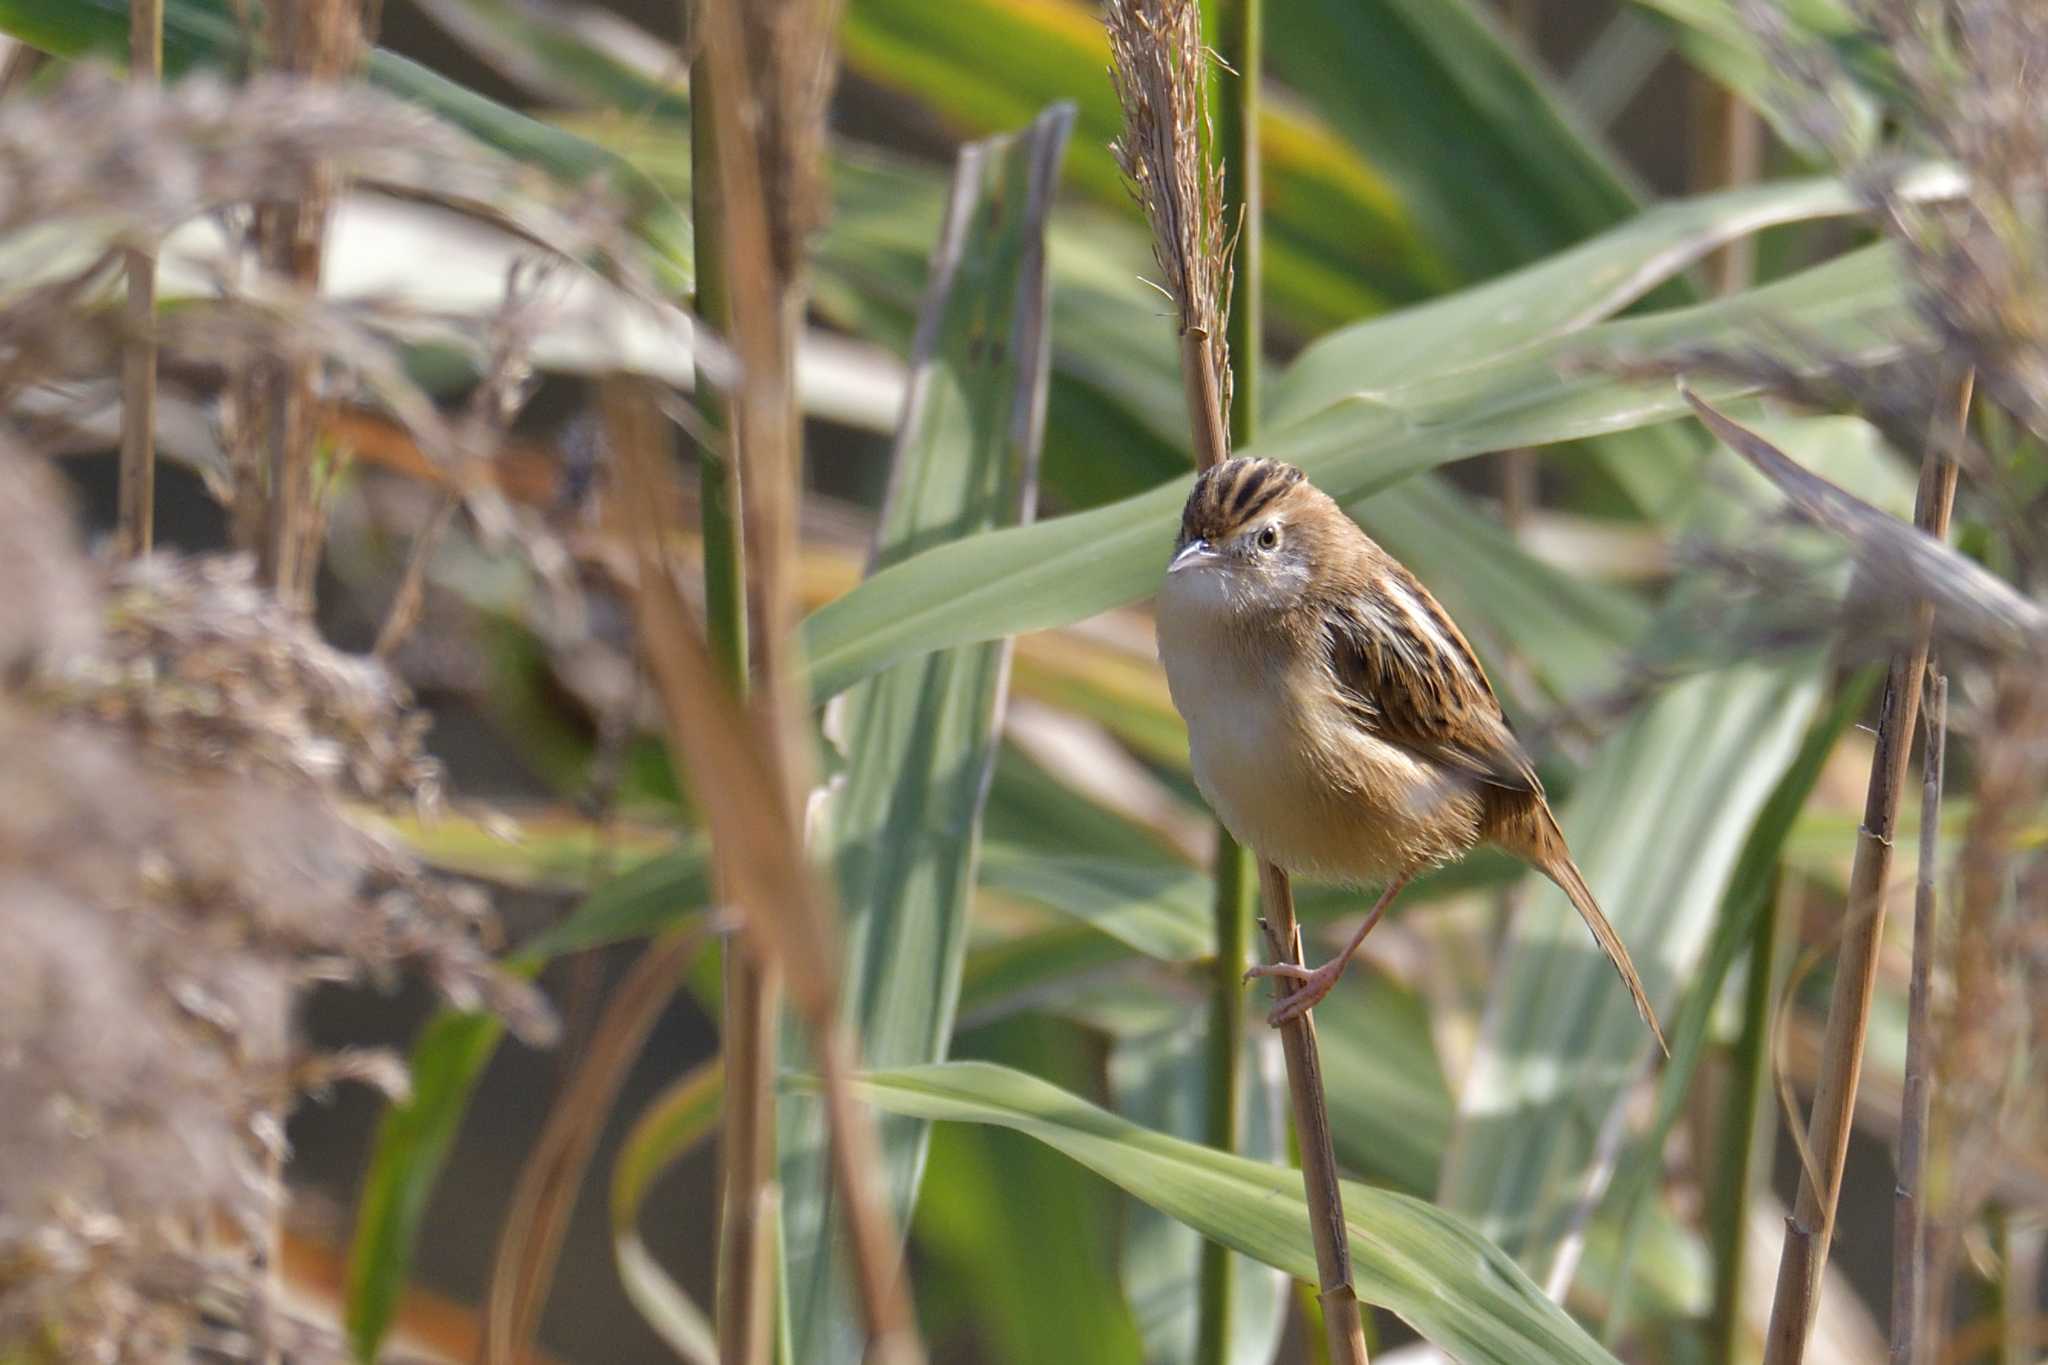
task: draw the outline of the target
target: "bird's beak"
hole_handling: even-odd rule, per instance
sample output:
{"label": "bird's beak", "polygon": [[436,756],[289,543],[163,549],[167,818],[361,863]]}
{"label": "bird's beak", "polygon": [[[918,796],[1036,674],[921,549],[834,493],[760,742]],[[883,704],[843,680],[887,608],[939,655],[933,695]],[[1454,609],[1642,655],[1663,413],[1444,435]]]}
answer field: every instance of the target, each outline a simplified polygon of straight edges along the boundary
{"label": "bird's beak", "polygon": [[1208,540],[1199,538],[1190,542],[1179,550],[1169,564],[1168,570],[1169,574],[1214,558],[1214,551]]}

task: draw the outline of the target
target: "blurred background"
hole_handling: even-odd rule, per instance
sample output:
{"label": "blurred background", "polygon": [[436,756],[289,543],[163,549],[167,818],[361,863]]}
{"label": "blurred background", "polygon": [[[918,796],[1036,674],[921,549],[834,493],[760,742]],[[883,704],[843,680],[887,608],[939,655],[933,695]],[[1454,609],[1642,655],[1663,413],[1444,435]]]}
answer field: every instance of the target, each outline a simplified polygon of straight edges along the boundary
{"label": "blurred background", "polygon": [[[1349,1174],[1462,1212],[1623,1359],[1643,1363],[1754,1359],[1801,1154],[1777,1111],[1804,1102],[1823,1064],[1831,960],[1872,759],[1873,670],[1899,602],[1845,609],[1839,548],[1800,536],[1775,497],[1692,424],[1644,425],[1622,399],[1559,436],[1533,417],[1380,476],[1363,445],[1347,508],[1426,581],[1473,638],[1669,1025],[1685,1010],[1696,1046],[1674,1086],[1631,1032],[1624,1000],[1557,906],[1484,854],[1426,879],[1319,1012],[1339,1158]],[[1876,323],[1850,307],[1880,234],[1857,197],[1825,182],[1955,152],[1922,88],[1888,78],[1880,44],[1850,10],[1830,3],[1291,0],[1266,6],[1263,417],[1280,430],[1355,398],[1428,435],[1465,420],[1484,433],[1551,399],[1505,369],[1461,392],[1455,383],[1536,294],[1585,287],[1550,335],[1501,344],[1551,376],[1675,369],[1758,382],[1763,353],[1876,373],[1743,409],[1795,457],[1895,516],[1910,516],[1920,451],[1887,439],[1937,406],[1846,416],[1938,368],[1940,312],[1893,297],[1936,286],[1885,256]],[[490,889],[506,943],[547,934],[601,889],[665,864],[677,834],[701,824],[660,740],[660,702],[639,671],[593,376],[635,367],[685,388],[688,329],[606,322],[619,297],[591,288],[528,337],[531,367],[492,464],[503,517],[456,510],[436,456],[391,406],[344,393],[323,406],[321,436],[352,457],[334,478],[314,602],[328,641],[367,651],[424,537],[419,623],[391,655],[445,764],[448,809],[436,820],[377,816],[432,865]],[[868,570],[955,152],[967,141],[1017,131],[1053,100],[1078,106],[1047,228],[1051,376],[1036,516],[1103,508],[1182,475],[1190,465],[1170,311],[1108,144],[1120,126],[1098,8],[1079,0],[847,0],[827,127],[831,212],[816,240],[797,383],[805,408],[800,594],[807,612],[851,590]],[[1038,1075],[1151,1127],[1198,1136],[1212,830],[1154,657],[1149,601],[1020,636],[981,828],[950,1052]],[[1196,1238],[1034,1138],[993,1126],[936,1124],[909,1232],[918,1313],[934,1360],[1070,1363],[1192,1359]],[[383,0],[375,45],[504,107],[619,155],[673,206],[691,202],[683,23],[673,0]],[[562,1016],[552,1050],[507,1040],[490,1051],[424,1199],[398,1338],[449,1352],[485,1296],[509,1193],[638,954],[638,933],[547,961],[536,980]],[[1894,1153],[1901,1117],[1918,770],[1907,786],[1866,1062],[1812,1359],[1866,1363],[1882,1356],[1892,1300]],[[674,1357],[621,1286],[607,1188],[627,1132],[678,1080],[718,1055],[716,953],[700,952],[603,1120],[539,1327],[537,1359],[656,1362]],[[2043,1180],[2037,1034],[2002,1038],[1980,1197],[1955,1205],[1957,1284],[1948,1361],[2038,1359]],[[331,229],[324,289],[333,297],[415,309],[475,334],[521,247],[499,226],[400,195],[352,193]],[[291,1115],[286,1280],[310,1301],[339,1299],[384,1099],[343,1085]],[[158,544],[194,554],[229,545],[214,375],[166,371]],[[1957,541],[2027,592],[2043,462],[2025,416],[1979,418],[2002,480],[1966,474]],[[1811,177],[1812,186],[1672,222],[1662,254],[1619,236],[1550,283],[1467,317],[1383,333],[1355,329],[1508,276],[1642,216],[1651,204]],[[677,1153],[636,1206],[644,1249],[701,1305],[714,1299],[717,1162],[710,1142]],[[324,987],[309,998],[304,1029],[322,1047],[408,1050],[446,1007],[431,989]],[[1239,1257],[1238,1360],[1315,1358],[1316,1334],[1278,1275]],[[405,375],[451,421],[475,407],[484,363],[396,326]],[[116,525],[115,441],[81,422],[58,444],[89,537]],[[1282,1158],[1285,1101],[1277,1051],[1255,1010],[1246,1055],[1246,1153]],[[2002,886],[2009,920],[2040,919],[2041,792],[2022,783]],[[1303,888],[1310,933],[1333,944],[1363,906],[1356,895]],[[1964,734],[1987,735],[1995,687],[1958,677]],[[58,75],[15,43],[7,98],[30,98]],[[1529,1101],[1542,1065],[1588,1078],[1582,1096]],[[1950,787],[1967,793],[1980,760],[1973,736],[1952,759]],[[1754,988],[1755,948],[1777,934],[1776,979]],[[1401,1322],[1375,1315],[1382,1351],[1415,1343]],[[1555,334],[1605,326],[1582,356]]]}

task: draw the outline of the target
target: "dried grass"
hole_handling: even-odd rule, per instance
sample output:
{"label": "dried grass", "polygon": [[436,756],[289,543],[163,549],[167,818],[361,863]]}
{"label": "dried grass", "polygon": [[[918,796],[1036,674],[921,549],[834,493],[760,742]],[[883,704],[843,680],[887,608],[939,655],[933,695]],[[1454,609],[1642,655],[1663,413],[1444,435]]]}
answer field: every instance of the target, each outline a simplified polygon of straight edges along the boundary
{"label": "dried grass", "polygon": [[[441,782],[406,697],[380,667],[339,654],[252,584],[246,562],[158,557],[95,567],[69,543],[67,512],[41,469],[17,451],[0,448],[0,539],[14,574],[0,636],[7,660],[0,705],[0,932],[10,944],[9,969],[0,978],[0,1349],[34,1342],[64,1358],[159,1359],[223,1330],[289,1336],[321,1359],[321,1333],[283,1321],[250,1257],[284,1197],[276,1175],[285,1117],[300,1094],[349,1078],[395,1083],[396,1063],[375,1056],[307,1057],[293,1035],[297,1000],[317,982],[423,972],[460,1004],[494,1004],[526,1035],[545,1039],[552,1019],[532,988],[495,973],[484,947],[487,907],[474,891],[432,881],[407,854],[349,822],[344,799],[431,803]],[[222,1218],[236,1235],[224,1243],[213,1229]]]}
{"label": "dried grass", "polygon": [[[1906,267],[1919,333],[1902,337],[1897,361],[1874,369],[1825,352],[1783,323],[1775,344],[1665,358],[1670,369],[1734,376],[1796,403],[1860,414],[1900,450],[1968,474],[1965,510],[1992,533],[1977,559],[1952,552],[1923,530],[1944,521],[1923,477],[1919,531],[1798,468],[1751,434],[1715,417],[1709,423],[1775,481],[1803,517],[1847,541],[1857,562],[1854,610],[1897,650],[1879,744],[1885,772],[1874,766],[1812,1130],[1822,1170],[1809,1172],[1782,1266],[1768,1359],[1779,1365],[1802,1358],[1816,1263],[1825,1256],[1874,967],[1887,837],[1903,776],[1929,611],[1945,667],[1958,671],[1954,736],[1967,745],[1976,801],[1962,855],[1954,927],[1920,944],[1915,974],[1931,974],[1935,1039],[1915,1041],[1921,1056],[1931,1052],[1934,1099],[1923,1201],[1933,1246],[1901,1247],[1903,1282],[1925,1286],[1928,1351],[1939,1352],[1962,1234],[1991,1195],[2004,1153],[2038,1146],[2047,1127],[2041,1011],[2019,1003],[2042,989],[2042,903],[2023,889],[2048,882],[2041,857],[2020,851],[2013,832],[2038,815],[2048,761],[2047,613],[2039,602],[2048,553],[2039,465],[2048,434],[2048,129],[2038,104],[2038,72],[2048,68],[2048,10],[2022,0],[1856,0],[1852,8],[1903,118],[1899,151],[1944,157],[1966,176],[1967,193],[1937,202],[1912,198],[1894,161],[1856,167],[1851,178]],[[1828,52],[1800,47],[1764,5],[1747,5],[1752,24],[1785,69],[1809,71],[1811,91],[1835,89],[1844,75]],[[1823,99],[1803,110],[1811,138],[1845,156],[1847,143]],[[1974,372],[1977,414],[1957,431],[1957,378]],[[1814,633],[1834,629],[1840,617],[1828,611],[1812,622]]]}
{"label": "dried grass", "polygon": [[1111,76],[1124,112],[1124,126],[1112,149],[1153,232],[1153,251],[1182,336],[1195,338],[1214,389],[1219,425],[1227,425],[1233,387],[1225,327],[1232,287],[1231,232],[1224,222],[1224,170],[1212,154],[1214,138],[1208,103],[1209,56],[1201,41],[1201,6],[1194,0],[1111,0],[1105,15],[1112,55]]}

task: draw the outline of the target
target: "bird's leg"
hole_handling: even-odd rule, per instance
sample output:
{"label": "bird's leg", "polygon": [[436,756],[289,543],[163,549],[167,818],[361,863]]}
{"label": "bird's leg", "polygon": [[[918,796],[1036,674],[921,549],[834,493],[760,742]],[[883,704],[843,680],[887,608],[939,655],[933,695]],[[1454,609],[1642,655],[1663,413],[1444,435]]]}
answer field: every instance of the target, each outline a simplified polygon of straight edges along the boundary
{"label": "bird's leg", "polygon": [[1277,977],[1301,983],[1299,988],[1280,999],[1268,1016],[1269,1025],[1278,1027],[1304,1014],[1328,994],[1341,977],[1350,960],[1412,874],[1406,874],[1391,882],[1342,952],[1314,969],[1286,962],[1251,966],[1244,975],[1246,980],[1258,977]]}

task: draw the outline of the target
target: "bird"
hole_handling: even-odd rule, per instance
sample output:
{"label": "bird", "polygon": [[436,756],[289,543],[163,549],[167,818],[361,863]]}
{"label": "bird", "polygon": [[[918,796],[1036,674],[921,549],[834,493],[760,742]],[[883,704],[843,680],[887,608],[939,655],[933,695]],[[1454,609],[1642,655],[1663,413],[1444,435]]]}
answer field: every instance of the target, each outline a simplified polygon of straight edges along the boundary
{"label": "bird", "polygon": [[1575,863],[1536,774],[1467,639],[1430,592],[1293,465],[1270,459],[1235,458],[1203,470],[1190,493],[1156,602],[1158,649],[1174,704],[1186,722],[1195,784],[1232,838],[1290,875],[1385,888],[1343,952],[1314,969],[1286,962],[1257,965],[1245,974],[1295,983],[1268,1015],[1275,1027],[1300,1017],[1332,990],[1359,946],[1411,878],[1486,845],[1499,846],[1561,887],[1620,976],[1661,1049],[1665,1040],[1638,973]]}

